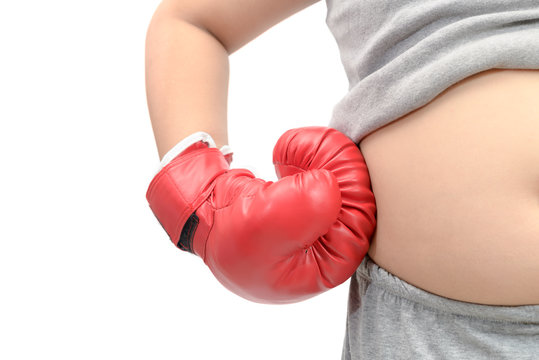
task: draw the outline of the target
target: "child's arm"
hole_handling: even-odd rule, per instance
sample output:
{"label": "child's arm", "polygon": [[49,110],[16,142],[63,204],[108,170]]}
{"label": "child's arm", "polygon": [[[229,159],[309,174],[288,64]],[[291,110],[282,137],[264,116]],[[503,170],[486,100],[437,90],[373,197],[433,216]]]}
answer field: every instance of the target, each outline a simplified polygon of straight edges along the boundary
{"label": "child's arm", "polygon": [[211,135],[219,148],[228,143],[227,132],[227,107],[229,68],[228,56],[273,26],[297,12],[315,3],[320,0],[163,0],[154,13],[147,32],[146,45],[146,88],[149,112],[160,159],[178,142],[194,132],[203,131]]}

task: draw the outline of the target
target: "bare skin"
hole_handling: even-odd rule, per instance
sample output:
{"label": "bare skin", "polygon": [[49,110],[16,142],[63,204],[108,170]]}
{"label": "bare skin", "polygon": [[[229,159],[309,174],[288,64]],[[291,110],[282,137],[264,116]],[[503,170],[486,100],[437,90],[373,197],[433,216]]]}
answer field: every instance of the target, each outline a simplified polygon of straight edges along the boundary
{"label": "bare skin", "polygon": [[377,203],[377,226],[369,253],[375,262],[403,280],[432,293],[462,301],[485,304],[510,305],[539,304],[539,107],[536,102],[539,91],[539,70],[492,69],[467,78],[447,89],[431,102],[365,137],[359,144],[368,166]]}
{"label": "bare skin", "polygon": [[320,0],[237,0],[233,1],[209,0],[163,0],[157,8],[148,27],[146,38],[145,55],[145,73],[148,108],[160,160],[177,143],[194,132],[203,131],[211,135],[218,148],[228,143],[227,108],[229,77],[229,56],[236,51],[275,25]]}

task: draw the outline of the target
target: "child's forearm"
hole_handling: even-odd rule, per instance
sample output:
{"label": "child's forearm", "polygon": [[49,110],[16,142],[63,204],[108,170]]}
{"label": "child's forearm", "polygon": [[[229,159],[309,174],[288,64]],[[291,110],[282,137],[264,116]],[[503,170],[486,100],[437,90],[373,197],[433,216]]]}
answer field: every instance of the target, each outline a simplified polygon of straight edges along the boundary
{"label": "child's forearm", "polygon": [[227,129],[227,106],[229,71],[229,54],[220,42],[208,32],[177,17],[161,12],[155,12],[148,29],[146,40],[146,91],[150,117],[160,159],[177,143],[188,135],[198,131],[204,131],[210,134],[218,147],[228,144]]}

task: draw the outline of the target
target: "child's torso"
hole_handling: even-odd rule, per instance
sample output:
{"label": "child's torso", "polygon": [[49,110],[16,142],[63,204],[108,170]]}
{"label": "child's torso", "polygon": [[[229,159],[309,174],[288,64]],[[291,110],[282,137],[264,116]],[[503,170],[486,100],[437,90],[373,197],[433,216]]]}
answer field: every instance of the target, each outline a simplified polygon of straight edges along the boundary
{"label": "child's torso", "polygon": [[369,254],[377,264],[404,280],[424,290],[461,301],[502,305],[539,304],[539,106],[536,98],[539,93],[539,71],[491,69],[458,82],[440,94],[428,104],[371,133],[359,143],[368,166],[377,203],[377,228],[373,237]]}

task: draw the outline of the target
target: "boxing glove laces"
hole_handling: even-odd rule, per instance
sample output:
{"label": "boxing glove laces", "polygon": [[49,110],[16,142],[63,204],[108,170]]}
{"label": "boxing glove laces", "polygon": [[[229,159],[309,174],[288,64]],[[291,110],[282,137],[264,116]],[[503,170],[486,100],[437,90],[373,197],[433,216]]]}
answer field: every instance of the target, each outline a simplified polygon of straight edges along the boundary
{"label": "boxing glove laces", "polygon": [[152,180],[146,194],[150,208],[174,244],[181,249],[199,256],[209,268],[220,283],[236,294],[254,302],[267,303],[290,303],[305,300],[343,283],[352,275],[366,254],[376,223],[376,207],[366,163],[357,145],[337,129],[321,126],[311,126],[288,130],[278,140],[273,151],[273,161],[278,181],[266,181],[257,177],[249,170],[231,168],[232,154],[228,146],[218,149],[208,133],[199,132],[183,140],[163,157],[162,167]]}

